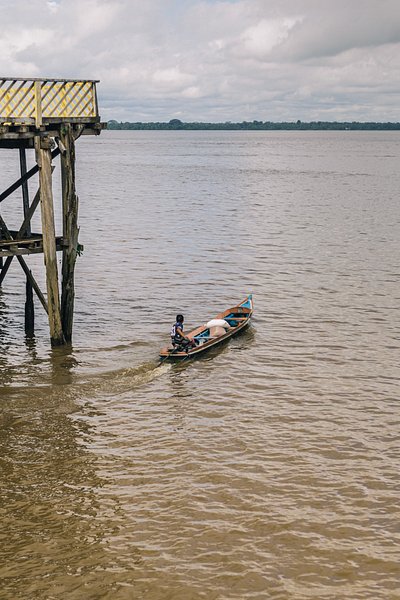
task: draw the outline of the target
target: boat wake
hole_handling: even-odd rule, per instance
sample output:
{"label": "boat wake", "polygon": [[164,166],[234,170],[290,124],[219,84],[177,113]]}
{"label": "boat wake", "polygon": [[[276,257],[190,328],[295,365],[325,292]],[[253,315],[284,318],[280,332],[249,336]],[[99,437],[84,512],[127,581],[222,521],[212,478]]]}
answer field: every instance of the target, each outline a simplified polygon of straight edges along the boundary
{"label": "boat wake", "polygon": [[70,409],[75,402],[83,402],[97,397],[110,398],[124,394],[150,383],[168,373],[174,366],[170,363],[161,364],[153,362],[144,363],[136,367],[115,370],[87,375],[82,378],[78,376],[70,381],[57,382],[44,380],[41,385],[29,386],[24,385],[9,387],[3,391],[2,398],[5,402],[8,400],[13,401],[14,405],[18,398],[22,400],[28,396],[33,404],[36,400],[43,403],[44,398],[47,407],[63,406]]}
{"label": "boat wake", "polygon": [[159,365],[153,362],[149,362],[136,367],[107,372],[100,375],[93,375],[80,385],[80,396],[84,395],[87,396],[92,395],[115,396],[132,390],[147,384],[164,375],[170,371],[173,365],[169,363]]}

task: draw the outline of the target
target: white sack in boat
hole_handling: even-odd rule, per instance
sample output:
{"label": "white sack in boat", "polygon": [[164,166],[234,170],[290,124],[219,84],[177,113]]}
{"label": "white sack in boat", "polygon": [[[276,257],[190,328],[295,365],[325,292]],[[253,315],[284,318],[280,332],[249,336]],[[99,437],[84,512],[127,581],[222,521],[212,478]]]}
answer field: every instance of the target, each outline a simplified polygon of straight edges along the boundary
{"label": "white sack in boat", "polygon": [[230,325],[229,324],[226,320],[222,319],[211,319],[206,325],[206,327],[210,328],[213,327],[222,327],[225,329],[230,329]]}
{"label": "white sack in boat", "polygon": [[226,333],[226,329],[224,327],[218,326],[213,326],[215,327],[210,327],[210,336],[213,337],[218,337],[223,335]]}

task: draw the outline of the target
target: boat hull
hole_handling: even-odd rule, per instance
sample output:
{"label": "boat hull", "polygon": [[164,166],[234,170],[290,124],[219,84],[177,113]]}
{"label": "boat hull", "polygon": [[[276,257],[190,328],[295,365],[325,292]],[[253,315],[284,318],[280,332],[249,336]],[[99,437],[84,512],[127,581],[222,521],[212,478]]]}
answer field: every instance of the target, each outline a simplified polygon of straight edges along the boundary
{"label": "boat hull", "polygon": [[253,302],[252,295],[248,295],[243,302],[220,313],[213,319],[218,320],[225,320],[232,326],[224,333],[219,335],[213,336],[213,328],[206,325],[198,327],[187,334],[187,337],[191,340],[195,340],[196,345],[187,351],[178,351],[171,346],[163,348],[160,352],[159,355],[162,360],[166,360],[177,361],[198,356],[215,347],[241,332],[249,325],[253,312]]}

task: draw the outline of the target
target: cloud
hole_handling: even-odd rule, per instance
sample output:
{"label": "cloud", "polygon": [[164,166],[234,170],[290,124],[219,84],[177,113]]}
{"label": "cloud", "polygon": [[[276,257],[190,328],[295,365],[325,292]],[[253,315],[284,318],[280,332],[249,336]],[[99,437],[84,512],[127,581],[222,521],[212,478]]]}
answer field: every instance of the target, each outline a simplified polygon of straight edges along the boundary
{"label": "cloud", "polygon": [[301,22],[301,18],[286,18],[284,19],[263,19],[256,24],[246,29],[239,38],[238,51],[241,56],[246,56],[261,59],[268,59],[272,50],[282,44],[288,39],[291,29],[299,22]]}
{"label": "cloud", "polygon": [[0,73],[5,76],[38,76],[100,79],[99,98],[103,119],[140,120],[166,120],[178,114],[184,120],[300,119],[304,120],[329,118],[399,120],[400,80],[400,10],[397,0],[330,1],[326,0],[132,0],[0,0],[0,17],[3,32],[0,42]]}
{"label": "cloud", "polygon": [[361,48],[376,47],[387,44],[400,42],[400,8],[397,1],[389,0],[366,0],[362,2],[345,2],[338,0],[331,10],[322,10],[321,7],[305,12],[301,25],[295,28],[282,53],[280,58],[298,61],[308,59],[314,59],[337,55],[353,48]]}

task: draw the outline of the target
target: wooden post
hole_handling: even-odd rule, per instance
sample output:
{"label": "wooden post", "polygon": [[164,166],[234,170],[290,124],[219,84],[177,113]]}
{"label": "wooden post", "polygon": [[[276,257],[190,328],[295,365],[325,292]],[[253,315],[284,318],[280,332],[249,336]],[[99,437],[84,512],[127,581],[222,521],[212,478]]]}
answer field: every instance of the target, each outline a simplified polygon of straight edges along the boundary
{"label": "wooden post", "polygon": [[26,280],[26,291],[25,314],[25,332],[26,336],[31,338],[34,337],[34,312],[33,291],[32,286],[28,278]]}
{"label": "wooden post", "polygon": [[[27,277],[26,284],[25,320],[25,335],[32,338],[34,334],[34,308],[32,286],[28,278]],[[27,180],[24,180],[22,184],[23,212],[25,220],[29,212],[29,193]],[[19,147],[20,165],[20,170],[22,179],[27,172],[26,152],[24,147]],[[31,226],[30,220],[26,228],[26,237],[30,237],[31,233]]]}
{"label": "wooden post", "polygon": [[48,311],[51,343],[53,347],[64,344],[65,342],[62,330],[58,282],[58,277],[56,248],[54,214],[52,186],[51,151],[51,139],[47,137],[40,138],[39,136],[35,136],[35,141],[36,161],[39,167],[40,199],[42,223],[44,260],[46,269],[46,277],[48,304]]}
{"label": "wooden post", "polygon": [[71,342],[72,336],[74,301],[75,296],[74,279],[74,275],[77,253],[79,229],[77,224],[78,212],[78,198],[76,194],[75,183],[75,141],[72,129],[71,124],[67,123],[61,127],[60,133],[61,161],[62,193],[63,217],[63,235],[65,246],[63,252],[62,275],[62,292],[61,307],[62,325],[64,336],[67,343]]}
{"label": "wooden post", "polygon": [[34,107],[35,125],[38,129],[42,124],[42,96],[41,92],[42,86],[42,82],[37,79],[34,83]]}
{"label": "wooden post", "polygon": [[[0,288],[7,273],[12,261],[13,257],[12,256],[10,257],[11,256],[7,257],[5,262],[0,266],[2,267],[0,271]],[[1,236],[1,231],[0,234]]]}
{"label": "wooden post", "polygon": [[[3,257],[0,257],[0,272],[2,272],[3,268]],[[0,285],[1,287],[1,283],[4,278],[4,277],[3,273],[0,273]],[[0,241],[2,238],[2,232],[0,229]]]}

